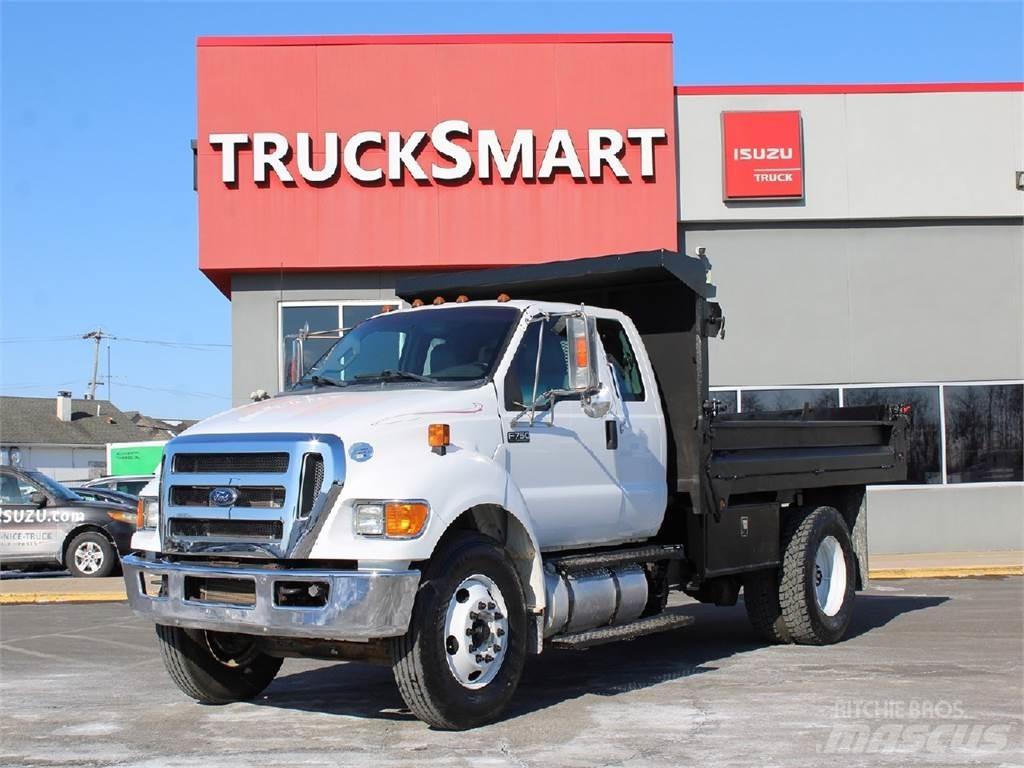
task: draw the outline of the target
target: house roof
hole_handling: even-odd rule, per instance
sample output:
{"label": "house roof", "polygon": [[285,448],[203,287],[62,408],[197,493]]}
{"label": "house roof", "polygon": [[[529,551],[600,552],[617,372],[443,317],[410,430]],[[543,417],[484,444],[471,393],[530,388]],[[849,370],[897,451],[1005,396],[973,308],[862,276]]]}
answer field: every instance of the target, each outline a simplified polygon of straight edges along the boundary
{"label": "house roof", "polygon": [[57,417],[56,397],[47,398],[0,396],[0,442],[6,445],[101,445],[109,443],[168,439],[166,432],[141,427],[108,400],[72,399],[72,417],[70,422],[62,422]]}

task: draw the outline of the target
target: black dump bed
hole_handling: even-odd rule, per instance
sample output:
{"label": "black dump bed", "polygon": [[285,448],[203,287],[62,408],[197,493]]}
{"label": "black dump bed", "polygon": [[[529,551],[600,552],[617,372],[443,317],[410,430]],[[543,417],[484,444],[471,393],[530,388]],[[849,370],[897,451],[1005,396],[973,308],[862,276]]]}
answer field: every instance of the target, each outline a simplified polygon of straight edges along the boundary
{"label": "black dump bed", "polygon": [[709,262],[662,250],[521,266],[434,274],[400,280],[395,291],[403,300],[431,302],[439,295],[450,302],[462,294],[471,300],[494,299],[503,292],[515,299],[531,299],[582,304],[617,309],[630,317],[640,333],[653,366],[668,425],[669,450],[668,479],[670,492],[687,501],[694,511],[705,512],[729,502],[730,495],[837,485],[858,485],[902,480],[906,477],[905,420],[886,408],[858,408],[710,416],[707,362],[708,338],[718,335],[723,325],[722,312],[713,299],[716,290],[706,279]]}

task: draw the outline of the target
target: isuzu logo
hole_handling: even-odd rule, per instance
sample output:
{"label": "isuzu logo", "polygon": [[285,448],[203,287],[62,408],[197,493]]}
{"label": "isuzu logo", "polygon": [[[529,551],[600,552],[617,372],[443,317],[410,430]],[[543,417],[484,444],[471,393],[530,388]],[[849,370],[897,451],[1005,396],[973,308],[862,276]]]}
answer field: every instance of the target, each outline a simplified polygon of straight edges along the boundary
{"label": "isuzu logo", "polygon": [[224,507],[233,506],[239,498],[239,493],[237,489],[230,487],[219,487],[211,490],[209,496],[210,505]]}
{"label": "isuzu logo", "polygon": [[[667,140],[667,129],[655,127],[628,128],[624,131],[611,128],[594,128],[578,132],[555,128],[547,136],[537,136],[533,130],[525,128],[509,131],[504,144],[494,129],[473,129],[466,120],[443,120],[429,131],[417,130],[409,132],[366,130],[343,136],[336,132],[325,132],[314,137],[309,132],[299,132],[293,137],[274,132],[234,133],[210,133],[208,143],[221,153],[221,182],[233,186],[238,183],[240,155],[243,149],[251,153],[253,183],[267,185],[271,173],[287,186],[296,184],[293,168],[302,179],[313,185],[330,184],[343,172],[359,184],[401,183],[408,176],[420,183],[435,180],[452,183],[476,177],[486,181],[496,175],[500,180],[547,180],[562,172],[578,180],[603,180],[606,167],[615,179],[627,184],[631,179],[623,160],[627,153],[639,152],[640,175],[645,182],[655,181],[654,146]],[[296,162],[289,167],[293,154]]]}
{"label": "isuzu logo", "polygon": [[733,159],[738,160],[776,160],[778,159],[789,160],[793,158],[793,147],[739,147],[733,149]]}

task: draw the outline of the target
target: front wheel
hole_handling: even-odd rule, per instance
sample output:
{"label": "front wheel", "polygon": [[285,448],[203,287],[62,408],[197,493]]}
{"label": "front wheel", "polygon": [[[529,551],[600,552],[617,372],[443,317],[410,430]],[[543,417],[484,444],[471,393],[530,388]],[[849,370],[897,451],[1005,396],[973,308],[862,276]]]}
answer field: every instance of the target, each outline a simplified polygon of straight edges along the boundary
{"label": "front wheel", "polygon": [[203,704],[224,704],[252,699],[263,691],[275,677],[282,664],[282,659],[269,656],[256,650],[253,638],[243,635],[156,625],[156,631],[164,664],[172,680],[183,693]]}
{"label": "front wheel", "polygon": [[508,556],[495,541],[478,533],[459,534],[431,559],[418,592],[408,633],[392,641],[393,672],[404,702],[415,715],[435,728],[460,731],[495,720],[515,693],[525,661],[526,615],[522,586]]}

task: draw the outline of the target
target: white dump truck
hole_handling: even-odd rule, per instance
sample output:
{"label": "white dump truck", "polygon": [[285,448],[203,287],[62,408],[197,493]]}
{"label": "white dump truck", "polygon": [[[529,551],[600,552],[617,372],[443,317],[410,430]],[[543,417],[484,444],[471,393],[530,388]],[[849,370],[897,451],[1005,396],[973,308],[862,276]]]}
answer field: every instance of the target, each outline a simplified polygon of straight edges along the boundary
{"label": "white dump truck", "polygon": [[435,728],[463,729],[496,719],[514,694],[528,655],[552,648],[578,649],[680,627],[691,621],[684,608],[665,608],[672,589],[720,606],[735,604],[741,588],[752,625],[766,641],[823,644],[842,638],[867,571],[865,485],[906,478],[906,417],[895,407],[726,414],[707,388],[707,341],[723,329],[723,318],[706,278],[707,261],[662,251],[408,279],[397,288],[407,308],[374,316],[349,330],[284,393],[204,420],[167,444],[157,493],[140,501],[139,526],[123,568],[132,608],[153,621],[168,673],[183,692],[201,703],[216,704],[253,698],[271,683],[286,656],[389,663],[408,709]]}

